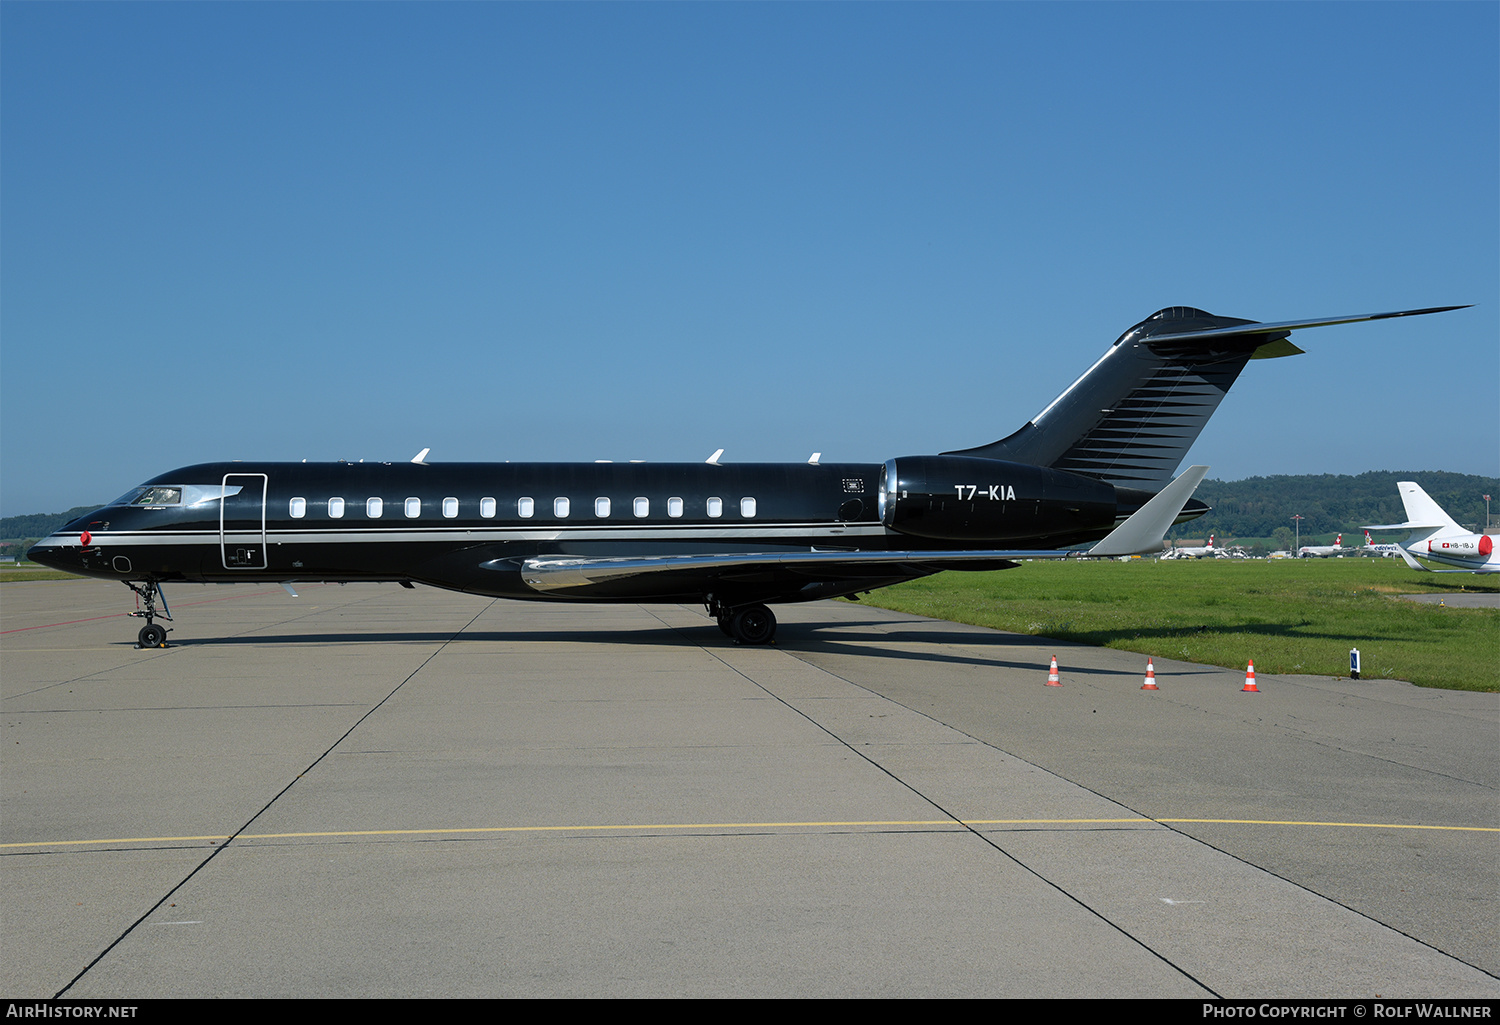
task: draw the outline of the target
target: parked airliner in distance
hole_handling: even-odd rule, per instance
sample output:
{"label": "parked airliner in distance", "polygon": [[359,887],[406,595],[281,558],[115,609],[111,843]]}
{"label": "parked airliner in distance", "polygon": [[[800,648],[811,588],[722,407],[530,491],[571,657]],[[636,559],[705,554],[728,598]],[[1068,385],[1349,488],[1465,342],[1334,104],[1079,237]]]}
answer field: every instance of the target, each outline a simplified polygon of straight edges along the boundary
{"label": "parked airliner in distance", "polygon": [[1211,533],[1205,546],[1191,546],[1179,547],[1174,544],[1170,551],[1163,554],[1160,558],[1169,559],[1214,557],[1218,554],[1214,546],[1216,538]]}
{"label": "parked airliner in distance", "polygon": [[1340,556],[1349,552],[1357,551],[1357,549],[1345,549],[1342,545],[1342,533],[1336,536],[1335,544],[1324,546],[1309,545],[1300,547],[1297,552],[1298,557],[1303,558]]}
{"label": "parked airliner in distance", "polygon": [[1368,529],[1364,531],[1365,542],[1364,546],[1357,550],[1362,554],[1383,557],[1395,557],[1402,552],[1401,545],[1393,543],[1378,543],[1374,541]]}
{"label": "parked airliner in distance", "polygon": [[[1493,535],[1467,531],[1456,522],[1415,482],[1398,482],[1397,486],[1407,514],[1407,523],[1369,526],[1365,530],[1388,530],[1409,529],[1413,532],[1397,551],[1412,569],[1445,573],[1466,572],[1483,574],[1500,572],[1500,553],[1496,552]],[[1434,570],[1418,562],[1418,558],[1456,568]]]}
{"label": "parked airliner in distance", "polygon": [[28,557],[56,568],[125,582],[143,602],[140,645],[164,645],[167,631],[153,620],[171,618],[160,588],[166,582],[413,582],[489,596],[563,601],[703,603],[727,636],[747,645],[769,642],[777,625],[769,605],[851,595],[948,569],[1005,569],[1023,559],[1158,552],[1166,530],[1209,509],[1190,497],[1207,468],[1195,467],[1171,480],[1186,452],[1248,361],[1302,353],[1287,337],[1295,329],[1442,312],[1456,307],[1270,323],[1215,316],[1191,307],[1169,307],[1130,327],[1085,373],[1018,431],[985,446],[873,463],[721,464],[717,453],[705,463],[428,463],[421,455],[410,463],[207,463],[171,470],[67,525],[32,548]]}

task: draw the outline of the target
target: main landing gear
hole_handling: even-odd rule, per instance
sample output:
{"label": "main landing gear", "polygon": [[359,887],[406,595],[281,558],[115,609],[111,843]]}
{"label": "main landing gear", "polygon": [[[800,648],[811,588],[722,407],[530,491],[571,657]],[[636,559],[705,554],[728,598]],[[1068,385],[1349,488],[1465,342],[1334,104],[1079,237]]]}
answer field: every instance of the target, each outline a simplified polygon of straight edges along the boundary
{"label": "main landing gear", "polygon": [[[155,579],[148,579],[139,585],[130,581],[123,581],[137,596],[139,608],[131,616],[145,618],[145,625],[139,630],[137,648],[166,648],[167,628],[152,622],[157,617],[171,622],[172,617],[164,595]],[[156,604],[159,598],[161,605],[161,611],[157,611]]]}
{"label": "main landing gear", "polygon": [[771,610],[763,604],[755,604],[733,607],[726,606],[711,597],[705,602],[710,615],[714,617],[721,631],[742,645],[752,646],[770,643],[776,633],[777,621]]}

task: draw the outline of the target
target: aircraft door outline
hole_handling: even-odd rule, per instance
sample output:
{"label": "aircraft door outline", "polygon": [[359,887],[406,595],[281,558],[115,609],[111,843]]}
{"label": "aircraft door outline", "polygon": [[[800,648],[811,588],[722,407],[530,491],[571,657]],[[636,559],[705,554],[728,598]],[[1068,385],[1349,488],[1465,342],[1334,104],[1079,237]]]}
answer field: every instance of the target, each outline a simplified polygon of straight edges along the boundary
{"label": "aircraft door outline", "polygon": [[[221,484],[219,531],[222,566],[230,570],[265,570],[268,566],[266,536],[266,508],[268,489],[268,475],[264,473],[233,473],[224,475]],[[237,478],[245,482],[235,487],[230,481]],[[259,480],[258,499],[254,485]]]}

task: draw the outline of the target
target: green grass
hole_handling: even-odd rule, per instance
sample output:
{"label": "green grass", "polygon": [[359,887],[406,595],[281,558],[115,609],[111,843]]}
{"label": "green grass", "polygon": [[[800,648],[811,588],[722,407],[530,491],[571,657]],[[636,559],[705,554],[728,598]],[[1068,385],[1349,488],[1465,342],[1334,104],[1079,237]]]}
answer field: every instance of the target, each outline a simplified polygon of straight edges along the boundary
{"label": "green grass", "polygon": [[1500,692],[1500,610],[1441,607],[1400,599],[1398,594],[1500,592],[1494,578],[1416,573],[1394,559],[1250,560],[1029,562],[1009,572],[946,573],[874,592],[861,600],[881,607],[970,624],[1236,669],[1253,659],[1260,673],[1348,676],[1349,648],[1360,648],[1364,678],[1404,679],[1420,686]]}
{"label": "green grass", "polygon": [[72,580],[87,579],[81,575],[47,568],[34,563],[23,562],[0,570],[0,582],[9,582],[47,580]]}

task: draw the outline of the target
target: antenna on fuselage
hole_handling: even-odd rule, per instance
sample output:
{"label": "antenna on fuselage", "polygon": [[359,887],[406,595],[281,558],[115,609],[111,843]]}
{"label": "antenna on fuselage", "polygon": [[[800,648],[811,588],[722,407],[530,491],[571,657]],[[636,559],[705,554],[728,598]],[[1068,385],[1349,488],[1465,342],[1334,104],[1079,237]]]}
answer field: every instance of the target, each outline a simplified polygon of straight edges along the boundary
{"label": "antenna on fuselage", "polygon": [[715,451],[706,461],[707,464],[712,465],[720,465],[718,461],[720,457],[724,454],[725,449],[721,448]]}
{"label": "antenna on fuselage", "polygon": [[423,448],[416,456],[412,458],[411,463],[419,465],[427,465],[424,461],[431,450],[430,448]]}

